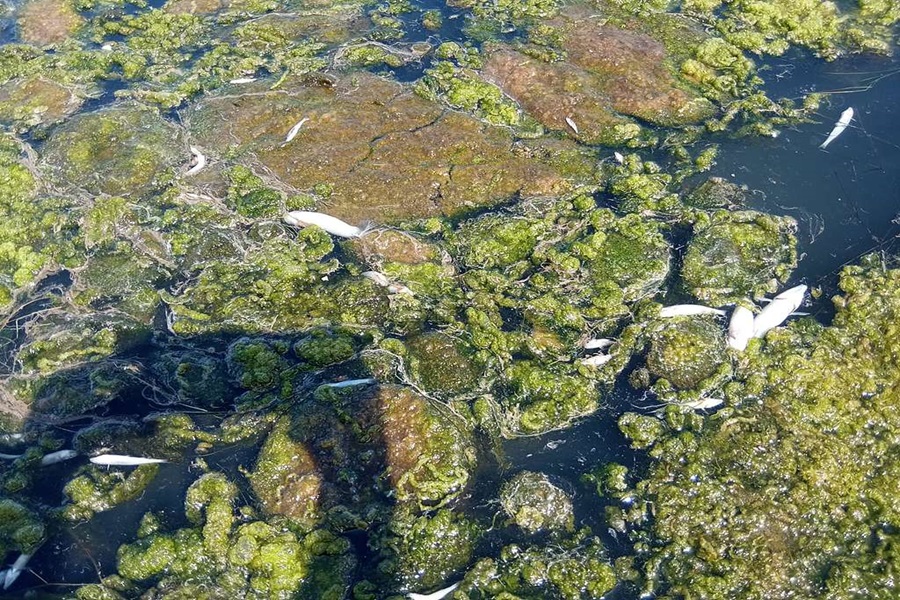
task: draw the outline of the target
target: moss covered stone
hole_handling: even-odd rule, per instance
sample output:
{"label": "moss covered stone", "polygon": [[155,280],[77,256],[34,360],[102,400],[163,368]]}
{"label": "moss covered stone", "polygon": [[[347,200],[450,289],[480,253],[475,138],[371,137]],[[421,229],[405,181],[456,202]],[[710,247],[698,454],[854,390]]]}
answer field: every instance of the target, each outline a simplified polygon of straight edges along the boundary
{"label": "moss covered stone", "polygon": [[429,332],[410,338],[407,343],[409,368],[412,375],[426,391],[444,395],[452,395],[473,389],[478,383],[480,372],[472,358],[473,349],[462,341],[438,332]]}
{"label": "moss covered stone", "polygon": [[667,319],[665,323],[650,334],[650,346],[646,361],[650,374],[666,380],[677,389],[692,389],[705,379],[714,375],[727,358],[723,325],[712,317],[683,317],[675,319]]}

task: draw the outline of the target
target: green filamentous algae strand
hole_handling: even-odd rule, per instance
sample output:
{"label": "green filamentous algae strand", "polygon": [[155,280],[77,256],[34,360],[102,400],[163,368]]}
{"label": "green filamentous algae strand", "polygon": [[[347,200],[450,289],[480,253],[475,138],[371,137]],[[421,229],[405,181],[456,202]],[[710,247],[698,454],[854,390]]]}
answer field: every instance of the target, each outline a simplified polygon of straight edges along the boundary
{"label": "green filamentous algae strand", "polygon": [[900,63],[896,59],[900,4],[892,0],[524,0],[15,0],[0,15],[0,582],[5,597],[99,600],[208,598],[338,600],[892,599],[898,597],[900,506],[900,328]]}

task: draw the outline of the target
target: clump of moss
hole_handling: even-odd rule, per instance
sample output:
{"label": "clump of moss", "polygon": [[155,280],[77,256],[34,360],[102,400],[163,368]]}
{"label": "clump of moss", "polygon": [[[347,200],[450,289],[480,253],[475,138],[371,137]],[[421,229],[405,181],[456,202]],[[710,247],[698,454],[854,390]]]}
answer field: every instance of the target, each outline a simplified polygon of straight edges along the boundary
{"label": "clump of moss", "polygon": [[281,194],[275,190],[265,186],[263,180],[249,169],[242,166],[236,166],[226,171],[226,176],[230,184],[226,198],[227,205],[244,217],[254,218],[275,217],[283,212],[284,201]]}
{"label": "clump of moss", "polygon": [[574,513],[571,499],[565,491],[552,483],[545,474],[527,471],[523,471],[504,484],[500,492],[500,501],[503,508],[514,524],[531,534],[543,531],[574,531]]}
{"label": "clump of moss", "polygon": [[691,389],[716,373],[718,368],[726,362],[725,337],[721,323],[710,317],[686,317],[674,319],[667,319],[665,323],[650,334],[650,346],[646,361],[651,374],[664,379],[677,389]]}
{"label": "clump of moss", "polygon": [[263,391],[273,389],[281,383],[281,377],[288,365],[284,357],[289,348],[284,344],[271,344],[262,340],[253,340],[249,338],[242,338],[233,343],[229,349],[227,359],[229,373],[234,381],[247,390]]}
{"label": "clump of moss", "polygon": [[731,212],[719,211],[695,224],[695,233],[688,244],[682,268],[682,276],[685,286],[696,298],[717,306],[741,300],[747,297],[759,297],[776,290],[778,281],[785,281],[797,263],[795,221],[788,217],[776,217],[750,211]]}
{"label": "clump of moss", "polygon": [[511,432],[542,433],[569,425],[576,419],[592,413],[599,407],[599,394],[594,381],[575,373],[559,369],[551,370],[533,361],[517,361],[508,368],[504,376],[507,392],[501,402],[509,422],[507,426]]}
{"label": "clump of moss", "polygon": [[449,395],[461,393],[470,390],[477,385],[480,373],[472,358],[472,349],[462,341],[437,332],[428,332],[409,339],[406,345],[408,350],[408,367],[411,375],[428,392]]}
{"label": "clump of moss", "polygon": [[9,498],[0,498],[0,556],[6,556],[9,552],[16,551],[27,554],[31,554],[39,547],[46,537],[45,525],[37,515],[25,506]]}

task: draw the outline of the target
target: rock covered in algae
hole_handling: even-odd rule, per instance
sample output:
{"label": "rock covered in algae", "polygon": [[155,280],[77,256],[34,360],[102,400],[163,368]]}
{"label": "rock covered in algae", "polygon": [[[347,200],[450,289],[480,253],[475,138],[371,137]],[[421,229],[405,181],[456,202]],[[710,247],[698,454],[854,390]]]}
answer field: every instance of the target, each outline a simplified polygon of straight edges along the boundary
{"label": "rock covered in algae", "polygon": [[896,434],[899,430],[896,352],[900,344],[896,319],[900,305],[900,270],[885,268],[879,255],[841,273],[842,296],[835,297],[836,317],[828,327],[803,319],[777,331],[763,352],[753,353],[726,389],[739,405],[718,418],[707,418],[692,427],[669,428],[659,421],[651,442],[654,461],[646,477],[634,487],[634,506],[640,507],[627,518],[645,540],[646,556],[637,562],[649,594],[656,590],[671,596],[698,595],[716,600],[734,597],[888,598],[894,595],[892,572],[900,563],[893,547],[896,535],[889,524],[900,521],[896,496],[897,465],[884,459],[896,450]]}
{"label": "rock covered in algae", "polygon": [[143,494],[158,472],[160,466],[156,464],[139,465],[129,472],[112,471],[99,467],[90,466],[84,473],[69,481],[63,490],[70,503],[63,507],[63,517],[70,521],[89,520],[95,513],[104,511],[118,505],[135,499]]}
{"label": "rock covered in algae", "polygon": [[46,535],[45,525],[35,512],[10,498],[0,498],[0,556],[6,556],[13,551],[30,554],[34,552],[44,540]]}
{"label": "rock covered in algae", "polygon": [[712,214],[707,221],[696,223],[694,235],[689,242],[683,261],[682,278],[689,292],[702,301],[718,306],[749,297],[759,297],[776,290],[778,281],[785,281],[797,263],[796,238],[796,223],[791,217],[778,217],[750,211],[729,212],[719,211]]}
{"label": "rock covered in algae", "polygon": [[505,483],[500,492],[500,502],[512,522],[527,532],[532,534],[543,531],[574,531],[574,515],[572,501],[569,494],[553,483],[542,473],[523,471]]}
{"label": "rock covered in algae", "polygon": [[[641,126],[632,117],[662,126],[679,126],[698,122],[712,114],[712,104],[678,81],[668,66],[665,47],[649,35],[616,27],[582,9],[576,8],[565,12],[549,23],[558,29],[565,60],[549,62],[527,56],[509,47],[499,46],[489,51],[484,68],[485,77],[498,85],[548,128],[567,132],[585,143],[614,145],[625,143],[641,134]],[[575,125],[577,132],[566,121],[567,116]]]}
{"label": "rock covered in algae", "polygon": [[12,123],[15,128],[21,130],[29,129],[41,125],[49,125],[60,121],[76,111],[82,105],[82,100],[72,90],[61,84],[37,75],[23,79],[16,79],[0,85],[0,121]]}
{"label": "rock covered in algae", "polygon": [[170,179],[174,167],[188,162],[189,154],[181,142],[181,130],[164,121],[156,111],[139,105],[123,104],[74,117],[54,131],[45,147],[43,167],[54,180],[64,187],[82,188],[90,193],[140,197],[159,189]]}
{"label": "rock covered in algae", "polygon": [[411,374],[427,392],[450,395],[465,392],[477,386],[481,374],[472,358],[473,348],[463,341],[438,332],[428,332],[410,338],[407,342],[409,367]]}
{"label": "rock covered in algae", "polygon": [[[444,110],[389,80],[358,73],[352,77],[296,84],[288,90],[259,91],[246,95],[209,95],[190,112],[191,134],[206,148],[234,147],[231,154],[240,157],[253,153],[277,178],[299,190],[319,189],[328,202],[328,212],[353,224],[368,219],[379,222],[405,218],[453,214],[479,206],[493,205],[514,195],[533,196],[561,191],[569,187],[559,174],[537,161],[519,157],[511,151],[513,140],[507,131],[489,127],[473,118]],[[291,142],[285,142],[287,132],[303,118],[307,119]]]}

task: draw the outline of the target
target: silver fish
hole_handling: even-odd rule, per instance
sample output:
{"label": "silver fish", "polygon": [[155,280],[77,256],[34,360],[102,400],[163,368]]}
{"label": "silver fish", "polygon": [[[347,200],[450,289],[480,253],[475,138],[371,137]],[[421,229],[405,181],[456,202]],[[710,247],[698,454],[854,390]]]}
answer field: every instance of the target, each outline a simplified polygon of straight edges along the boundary
{"label": "silver fish", "polygon": [[287,224],[300,227],[304,227],[315,225],[321,228],[331,234],[339,237],[350,238],[359,237],[363,234],[363,230],[358,227],[353,226],[335,217],[323,213],[307,211],[294,211],[284,214],[283,219]]}
{"label": "silver fish", "polygon": [[750,310],[742,306],[738,305],[734,310],[729,324],[727,342],[729,347],[739,351],[745,350],[749,340],[753,337],[754,329],[754,315]]}
{"label": "silver fish", "polygon": [[24,569],[31,558],[31,554],[26,554],[22,553],[9,569],[5,570],[5,574],[3,578],[3,589],[5,590],[12,586],[12,585]]}
{"label": "silver fish", "polygon": [[148,464],[166,463],[167,461],[162,459],[138,457],[125,455],[107,454],[103,454],[89,459],[91,463],[103,466],[134,466]]}
{"label": "silver fish", "polygon": [[826,139],[819,147],[820,149],[824,149],[848,127],[854,116],[854,109],[851,107],[843,111],[835,125]]}
{"label": "silver fish", "polygon": [[665,318],[683,316],[691,316],[709,314],[724,316],[725,311],[701,305],[687,304],[681,304],[664,307],[660,310],[659,316]]}
{"label": "silver fish", "polygon": [[802,304],[807,289],[807,285],[799,285],[778,294],[754,319],[754,326],[753,337],[760,338],[764,336],[766,332],[782,324],[787,318],[792,313]]}
{"label": "silver fish", "polygon": [[456,590],[460,583],[459,581],[457,583],[429,594],[409,593],[407,597],[411,600],[440,600]]}

